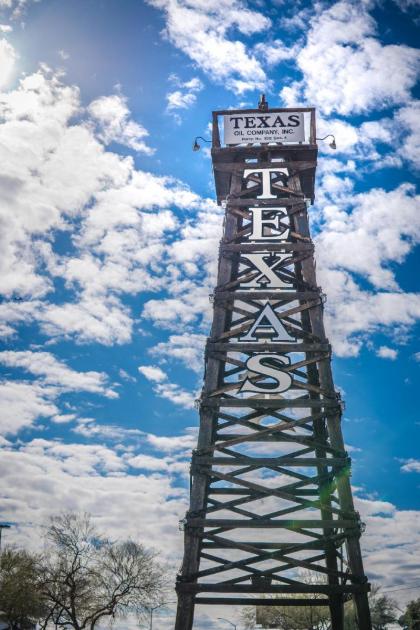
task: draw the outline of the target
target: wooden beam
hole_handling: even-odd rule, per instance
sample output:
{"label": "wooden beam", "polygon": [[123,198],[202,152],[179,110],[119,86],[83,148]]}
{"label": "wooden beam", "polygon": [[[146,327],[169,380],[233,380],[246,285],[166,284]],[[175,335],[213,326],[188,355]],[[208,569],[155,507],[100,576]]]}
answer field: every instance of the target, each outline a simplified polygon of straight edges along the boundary
{"label": "wooden beam", "polygon": [[203,597],[199,596],[194,599],[197,604],[215,605],[246,606],[283,607],[281,606],[306,606],[310,607],[319,606],[329,606],[329,599],[321,598],[317,599],[301,598],[279,598],[275,599],[269,598],[240,598],[218,597]]}
{"label": "wooden beam", "polygon": [[227,593],[236,593],[240,594],[253,593],[259,593],[263,592],[276,594],[299,593],[328,594],[332,593],[336,594],[353,593],[368,593],[371,586],[367,583],[335,585],[328,585],[322,584],[310,585],[303,583],[296,585],[278,585],[274,584],[266,585],[262,588],[253,586],[252,584],[240,585],[217,584],[215,583],[181,583],[177,587],[180,591],[194,593],[202,592]]}
{"label": "wooden beam", "polygon": [[225,527],[239,529],[243,528],[248,529],[285,528],[297,531],[302,528],[313,529],[322,529],[329,528],[333,529],[342,528],[352,528],[357,527],[357,523],[356,519],[352,520],[344,519],[337,519],[328,521],[320,519],[297,519],[293,520],[287,519],[270,519],[266,520],[260,519],[213,519],[191,518],[187,520],[187,527]]}

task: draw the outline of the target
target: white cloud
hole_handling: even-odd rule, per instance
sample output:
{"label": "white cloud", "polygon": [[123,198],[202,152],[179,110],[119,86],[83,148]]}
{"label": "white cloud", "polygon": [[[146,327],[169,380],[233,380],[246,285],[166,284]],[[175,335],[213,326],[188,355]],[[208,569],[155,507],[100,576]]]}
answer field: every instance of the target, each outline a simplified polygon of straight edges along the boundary
{"label": "white cloud", "polygon": [[[420,197],[415,194],[415,188],[410,184],[402,184],[397,189],[387,192],[382,189],[372,189],[365,193],[358,194],[347,200],[335,195],[341,207],[324,206],[325,225],[317,238],[319,262],[326,266],[333,265],[337,268],[343,268],[363,275],[376,287],[384,289],[394,289],[398,288],[393,271],[386,265],[391,261],[401,263],[416,243],[420,242],[420,222],[418,212]],[[352,207],[352,212],[348,213],[348,206]],[[337,191],[331,190],[333,198]],[[347,196],[346,190],[343,197]]]}
{"label": "white cloud", "polygon": [[129,439],[139,438],[143,433],[138,429],[127,429],[121,426],[116,425],[102,424],[97,423],[94,418],[79,418],[77,421],[77,426],[72,429],[73,433],[91,439],[91,438],[109,440],[114,442],[117,441],[125,441]]}
{"label": "white cloud", "polygon": [[37,418],[45,418],[58,414],[59,410],[54,401],[56,399],[57,393],[54,388],[46,387],[39,384],[9,381],[0,382],[0,404],[2,411],[0,418],[0,431],[1,435],[15,434],[24,428],[31,427]]}
{"label": "white cloud", "polygon": [[253,89],[263,89],[269,82],[261,64],[240,39],[231,40],[227,34],[228,30],[235,29],[245,36],[260,32],[268,28],[271,24],[270,20],[261,13],[249,10],[240,0],[222,0],[211,5],[205,4],[200,0],[148,0],[151,5],[166,12],[166,35],[171,43],[181,50],[202,70],[217,82],[224,82],[227,87],[238,93]]}
{"label": "white cloud", "polygon": [[[325,117],[318,113],[317,120],[318,138],[325,137],[329,134],[334,134],[336,141],[336,149],[331,149],[329,145],[331,138],[319,143],[320,151],[331,160],[333,153],[341,159],[345,156],[350,159],[354,166],[358,162],[357,172],[361,173],[369,169],[370,171],[390,167],[399,168],[402,164],[402,159],[409,159],[400,148],[400,141],[403,125],[390,118],[384,118],[377,120],[364,122],[357,126],[338,118]],[[319,164],[318,174],[324,170],[324,162],[329,161],[324,159]],[[393,151],[384,153],[384,149],[389,149],[392,145]],[[343,167],[338,169],[331,172],[339,172]],[[397,144],[398,150],[394,151]]]}
{"label": "white cloud", "polygon": [[[129,459],[135,455],[125,456],[123,452],[97,444],[84,445],[73,443],[64,444],[58,441],[37,439],[15,448],[7,445],[2,449],[0,467],[4,485],[0,497],[2,519],[19,524],[10,530],[7,540],[37,547],[39,539],[37,527],[45,523],[51,514],[51,510],[56,513],[62,510],[86,511],[93,514],[99,527],[115,538],[132,538],[152,547],[159,547],[158,540],[165,540],[164,559],[178,562],[182,545],[182,536],[178,529],[178,522],[186,511],[186,491],[176,486],[173,479],[162,470],[146,474],[129,474]],[[51,505],[51,496],[55,498],[53,509]],[[12,495],[6,488],[15,488]]]}
{"label": "white cloud", "polygon": [[363,344],[376,332],[392,335],[403,329],[408,329],[416,323],[420,317],[420,296],[416,294],[390,291],[374,293],[360,288],[348,272],[333,269],[323,270],[319,269],[318,276],[322,286],[328,297],[325,320],[327,331],[333,344],[334,350],[339,356],[357,356]]}
{"label": "white cloud", "polygon": [[153,390],[155,394],[162,398],[170,400],[174,404],[187,408],[193,408],[197,396],[176,384],[169,382],[168,377],[162,369],[156,366],[139,366],[138,370],[149,380],[154,384]]}
{"label": "white cloud", "polygon": [[3,88],[7,84],[11,77],[12,71],[13,71],[16,59],[16,53],[13,47],[4,39],[0,39],[0,88]]}
{"label": "white cloud", "polygon": [[266,63],[270,66],[274,66],[285,60],[294,59],[298,51],[297,46],[288,47],[280,40],[275,40],[272,42],[262,42],[255,45],[254,50],[261,60],[262,63]]}
{"label": "white cloud", "polygon": [[420,101],[411,101],[395,113],[395,119],[400,126],[403,137],[403,141],[398,145],[398,154],[404,159],[410,161],[418,170],[420,167]]}
{"label": "white cloud", "polygon": [[130,112],[127,106],[126,98],[120,95],[113,95],[111,96],[103,96],[93,101],[88,108],[89,113],[99,126],[98,136],[107,144],[114,142],[127,146],[135,151],[144,153],[148,155],[152,154],[154,150],[148,146],[144,140],[149,134],[147,130],[140,124],[130,119]]}
{"label": "white cloud", "polygon": [[127,459],[127,463],[134,468],[153,471],[168,471],[169,469],[168,463],[165,458],[156,457],[148,455],[141,454],[134,457]]}
{"label": "white cloud", "polygon": [[399,7],[404,11],[409,11],[412,7],[415,8],[420,4],[420,0],[394,0]]}
{"label": "white cloud", "polygon": [[204,365],[204,347],[206,339],[206,335],[192,334],[183,334],[181,335],[170,335],[167,342],[160,342],[154,347],[150,349],[149,353],[153,356],[164,362],[170,357],[175,359],[183,363],[187,367],[201,373]]}
{"label": "white cloud", "polygon": [[48,352],[18,351],[2,351],[0,354],[0,363],[9,367],[16,368],[22,368],[33,375],[39,378],[38,382],[57,387],[62,391],[83,391],[102,394],[109,398],[115,398],[119,395],[111,388],[107,387],[108,376],[103,372],[89,371],[79,372],[70,368],[63,362],[58,360],[55,356]]}
{"label": "white cloud", "polygon": [[[130,341],[134,317],[122,300],[123,295],[158,290],[164,285],[164,260],[179,224],[172,207],[191,214],[210,205],[178,180],[136,170],[132,159],[106,150],[95,135],[93,127],[86,122],[75,122],[75,115],[81,113],[78,88],[64,85],[59,78],[43,66],[39,72],[24,78],[16,89],[0,96],[0,113],[4,121],[0,128],[0,157],[4,166],[0,180],[0,220],[5,227],[1,232],[0,291],[12,301],[0,305],[0,333],[12,335],[18,325],[35,320],[47,336],[70,338],[83,343],[94,340],[107,345]],[[110,97],[114,110],[101,98],[93,108],[102,122],[96,133],[114,136],[125,126],[127,110],[122,97]],[[58,303],[52,298],[56,279],[63,279],[67,290],[67,299]],[[68,233],[69,246],[59,254],[55,246],[55,236]],[[117,109],[116,132],[110,115]]]}
{"label": "white cloud", "polygon": [[167,112],[173,112],[180,109],[187,109],[194,105],[197,99],[197,95],[203,88],[202,82],[196,77],[195,77],[188,81],[184,82],[180,81],[176,75],[171,75],[170,79],[177,89],[174,90],[166,95],[167,105]]}
{"label": "white cloud", "polygon": [[12,10],[11,18],[18,18],[22,13],[26,5],[32,2],[38,2],[41,0],[0,0],[0,8],[4,10],[5,9]]}
{"label": "white cloud", "polygon": [[347,0],[341,0],[327,9],[320,9],[319,15],[313,20],[306,44],[297,55],[297,63],[304,76],[303,81],[282,90],[282,96],[287,104],[296,105],[296,99],[300,97],[318,107],[326,114],[336,111],[340,114],[346,114],[369,111],[374,108],[381,108],[406,102],[415,83],[418,72],[420,51],[404,45],[381,45],[376,36],[376,24],[363,3],[354,3]]}
{"label": "white cloud", "polygon": [[380,346],[377,351],[376,353],[378,357],[388,359],[394,360],[396,359],[398,355],[398,351],[394,349],[390,348],[386,346]]}
{"label": "white cloud", "polygon": [[413,510],[397,510],[395,506],[386,502],[356,499],[356,505],[368,527],[360,540],[364,554],[364,565],[368,575],[372,581],[379,582],[384,588],[396,585],[401,585],[418,580],[418,564],[416,560],[420,553],[420,538],[412,532],[417,532],[420,524],[420,512]]}
{"label": "white cloud", "polygon": [[77,416],[73,413],[61,413],[58,404],[61,395],[70,392],[84,392],[102,395],[110,399],[118,397],[118,393],[109,386],[107,375],[103,372],[89,371],[80,372],[68,367],[64,362],[59,360],[50,353],[46,352],[16,351],[2,351],[0,355],[0,364],[16,370],[21,369],[35,377],[35,380],[11,379],[9,374],[0,383],[0,405],[3,411],[0,420],[0,434],[16,434],[24,428],[31,428],[39,418],[50,418],[52,422],[58,424],[73,421]]}
{"label": "white cloud", "polygon": [[81,297],[80,301],[75,303],[51,304],[45,305],[38,314],[41,330],[51,338],[63,337],[68,338],[74,337],[76,341],[81,343],[95,341],[105,345],[122,344],[130,341],[132,330],[132,321],[129,311],[118,298],[111,296],[102,297],[89,294]]}
{"label": "white cloud", "polygon": [[[0,461],[0,471],[3,481],[3,490],[0,494],[0,504],[3,520],[20,523],[8,532],[8,541],[28,544],[33,547],[39,539],[37,528],[51,515],[51,496],[55,497],[54,509],[86,511],[94,514],[96,523],[111,537],[140,539],[146,545],[155,547],[164,539],[163,558],[178,566],[182,552],[182,535],[178,530],[178,520],[183,517],[187,504],[187,489],[176,486],[175,473],[186,467],[183,462],[170,457],[158,458],[141,452],[128,454],[100,445],[63,444],[57,441],[38,439],[14,448],[5,443]],[[420,540],[416,523],[420,516],[419,512],[397,509],[391,502],[356,497],[356,506],[368,527],[361,540],[363,546],[365,566],[369,576],[386,587],[407,582],[416,578],[416,568],[413,562],[420,552]],[[11,496],[6,489],[14,486],[16,492]],[[136,467],[136,474],[130,474],[130,467]],[[165,439],[176,441],[180,436]]]}
{"label": "white cloud", "polygon": [[182,435],[168,436],[160,436],[149,433],[145,435],[147,441],[154,449],[168,453],[173,453],[179,451],[190,451],[196,446],[197,440],[197,428],[192,428],[186,429],[186,434]]}
{"label": "white cloud", "polygon": [[409,458],[411,459],[404,460],[403,459],[404,463],[401,467],[402,472],[419,472],[420,474],[420,460],[415,460],[417,459]]}
{"label": "white cloud", "polygon": [[167,379],[165,372],[156,366],[139,366],[138,369],[147,379],[153,382],[161,382]]}
{"label": "white cloud", "polygon": [[[391,263],[402,263],[420,238],[420,223],[418,211],[418,199],[411,184],[403,184],[394,190],[373,189],[365,193],[354,194],[352,182],[325,171],[318,202],[322,208],[321,222],[322,229],[315,239],[317,246],[318,279],[327,296],[326,323],[337,354],[345,356],[357,355],[364,341],[381,327],[383,332],[394,334],[402,328],[409,329],[420,317],[420,295],[413,293],[404,293],[398,285],[395,276],[395,266],[391,267]],[[367,280],[376,291],[360,287],[359,278]]]}
{"label": "white cloud", "polygon": [[69,414],[58,414],[52,417],[51,420],[56,424],[65,424],[71,422],[77,418],[76,414],[72,413],[67,413]]}
{"label": "white cloud", "polygon": [[159,383],[155,386],[154,391],[158,396],[168,400],[174,404],[189,409],[193,409],[195,405],[195,401],[199,393],[184,389],[176,383],[166,382]]}

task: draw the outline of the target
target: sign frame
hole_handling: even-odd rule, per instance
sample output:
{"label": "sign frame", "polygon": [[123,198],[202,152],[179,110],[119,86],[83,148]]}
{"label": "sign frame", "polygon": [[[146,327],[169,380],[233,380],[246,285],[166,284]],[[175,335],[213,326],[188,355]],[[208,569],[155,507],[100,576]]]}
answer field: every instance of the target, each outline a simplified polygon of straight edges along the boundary
{"label": "sign frame", "polygon": [[232,113],[223,115],[224,131],[224,145],[231,146],[246,143],[258,144],[273,143],[277,144],[292,143],[300,144],[305,142],[305,125],[303,112],[291,109],[281,112],[261,111],[250,113]]}

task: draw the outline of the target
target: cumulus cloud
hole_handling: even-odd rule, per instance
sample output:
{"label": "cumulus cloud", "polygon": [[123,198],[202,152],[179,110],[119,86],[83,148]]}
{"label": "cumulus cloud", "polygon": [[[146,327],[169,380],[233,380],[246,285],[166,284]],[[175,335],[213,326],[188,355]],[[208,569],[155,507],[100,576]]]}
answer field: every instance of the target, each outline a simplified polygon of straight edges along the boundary
{"label": "cumulus cloud", "polygon": [[255,45],[254,50],[264,64],[265,63],[270,66],[274,66],[285,60],[294,59],[298,51],[298,46],[286,46],[282,40],[277,39],[271,42],[261,42]]}
{"label": "cumulus cloud", "polygon": [[165,436],[160,436],[150,433],[144,434],[147,441],[154,449],[168,453],[173,453],[179,451],[190,451],[196,445],[197,439],[197,430],[195,427],[187,429],[184,435]]}
{"label": "cumulus cloud", "polygon": [[174,478],[163,474],[142,474],[137,470],[131,475],[129,460],[133,455],[126,457],[115,449],[95,444],[63,443],[55,440],[35,439],[24,445],[3,448],[0,466],[5,488],[14,487],[13,495],[5,491],[1,494],[0,501],[3,518],[11,522],[19,522],[19,526],[11,532],[11,539],[24,541],[32,546],[38,538],[33,530],[48,519],[51,513],[51,496],[55,498],[54,509],[84,511],[94,514],[99,525],[111,536],[139,538],[144,544],[154,547],[158,539],[156,527],[160,530],[159,539],[165,539],[165,554],[167,559],[178,558],[180,543],[178,523],[186,508],[185,491],[174,486]]}
{"label": "cumulus cloud", "polygon": [[23,382],[19,382],[8,380],[0,381],[0,405],[2,409],[2,413],[0,417],[0,433],[3,435],[13,435],[18,433],[21,429],[31,427],[36,420],[40,418],[46,418],[58,413],[59,409],[54,402],[57,396],[57,392],[54,388],[46,387],[36,383]]}
{"label": "cumulus cloud", "polygon": [[225,83],[228,88],[238,93],[255,89],[263,89],[269,82],[262,66],[255,56],[239,38],[232,40],[228,35],[228,30],[235,29],[242,37],[263,31],[271,25],[270,20],[260,12],[250,10],[239,0],[230,1],[224,0],[211,5],[205,5],[199,0],[148,0],[150,4],[165,13],[166,24],[165,33],[170,42],[185,53],[195,64],[215,81]]}
{"label": "cumulus cloud", "polygon": [[[7,85],[13,71],[16,59],[16,53],[14,49],[8,41],[4,39],[0,39],[0,89]],[[5,33],[5,28],[0,29]]]}
{"label": "cumulus cloud", "polygon": [[154,384],[153,390],[156,395],[160,397],[168,400],[177,405],[187,408],[192,409],[194,406],[197,395],[190,391],[184,389],[177,384],[170,382],[166,373],[160,368],[156,366],[140,366],[138,369],[144,376]]}
{"label": "cumulus cloud", "polygon": [[140,124],[130,119],[130,112],[127,106],[126,98],[121,95],[113,95],[111,96],[104,96],[92,101],[88,108],[89,113],[98,125],[98,137],[107,144],[114,142],[124,145],[138,152],[144,153],[149,155],[155,151],[147,145],[144,139],[149,135],[147,130]]}
{"label": "cumulus cloud", "polygon": [[[415,187],[410,184],[402,184],[397,188],[388,192],[382,189],[372,189],[364,193],[352,194],[351,198],[347,198],[347,190],[341,191],[330,189],[331,200],[335,199],[336,204],[325,205],[323,209],[324,222],[322,228],[322,232],[317,238],[319,260],[325,266],[343,268],[365,276],[373,286],[383,289],[398,289],[393,271],[388,265],[391,261],[401,263],[412,249],[420,240],[420,222],[418,218],[419,196],[415,194]],[[340,179],[335,182],[343,185],[344,181]]]}
{"label": "cumulus cloud", "polygon": [[48,352],[20,351],[2,351],[0,354],[0,364],[14,368],[22,368],[26,371],[39,378],[38,382],[58,387],[63,391],[83,391],[102,394],[109,398],[114,398],[119,395],[111,388],[107,387],[108,376],[103,372],[88,371],[86,372],[79,372],[70,368],[62,361],[58,360],[55,356]]}
{"label": "cumulus cloud", "polygon": [[394,190],[372,189],[364,193],[354,194],[352,181],[327,172],[323,175],[319,203],[321,210],[319,218],[321,230],[315,238],[319,281],[327,295],[326,324],[336,352],[343,356],[357,355],[364,341],[381,327],[382,331],[392,335],[413,325],[420,316],[420,294],[404,292],[398,284],[395,275],[395,263],[401,264],[419,241],[420,235],[420,224],[418,212],[419,199],[412,184],[403,184]]}
{"label": "cumulus cloud", "polygon": [[205,335],[193,334],[184,334],[180,335],[170,335],[168,341],[159,343],[149,351],[151,355],[156,357],[160,361],[166,362],[168,358],[175,359],[181,362],[187,367],[201,373],[203,367],[204,355],[204,346],[206,339]]}
{"label": "cumulus cloud", "polygon": [[159,367],[155,366],[139,366],[138,369],[147,379],[153,382],[160,382],[166,379],[166,374]]}
{"label": "cumulus cloud", "polygon": [[14,19],[20,17],[25,7],[32,2],[38,2],[41,0],[0,0],[0,9],[5,10],[10,10],[10,16]]}
{"label": "cumulus cloud", "polygon": [[194,105],[197,99],[197,95],[203,88],[203,83],[196,76],[189,81],[183,82],[175,75],[171,75],[170,80],[176,89],[170,92],[166,95],[167,105],[167,110],[169,113],[173,113],[177,110],[187,109]]}
{"label": "cumulus cloud", "polygon": [[[18,370],[16,375],[7,374],[0,382],[0,405],[3,411],[0,421],[0,433],[5,434],[16,434],[24,428],[31,428],[37,420],[49,418],[55,423],[69,422],[75,418],[75,414],[61,413],[58,407],[60,396],[69,392],[83,392],[101,395],[110,399],[119,397],[117,392],[109,386],[108,377],[105,373],[93,371],[77,371],[69,367],[49,352],[17,351],[2,351],[0,355],[0,364],[10,369]],[[36,378],[32,380],[20,378],[19,369]]]}
{"label": "cumulus cloud", "polygon": [[373,18],[368,12],[365,4],[340,0],[327,9],[320,8],[319,15],[314,19],[305,44],[297,56],[297,64],[303,75],[303,80],[283,89],[281,94],[286,103],[291,106],[296,105],[300,99],[315,105],[327,114],[334,112],[346,115],[404,103],[410,96],[410,90],[415,84],[418,73],[420,51],[404,45],[382,45],[376,37],[376,24]]}
{"label": "cumulus cloud", "polygon": [[[70,338],[83,343],[94,340],[107,345],[130,341],[134,317],[122,300],[122,295],[157,290],[164,284],[162,263],[167,251],[168,236],[173,237],[179,221],[171,207],[182,213],[196,211],[209,205],[179,180],[136,170],[132,159],[107,150],[99,140],[115,138],[125,130],[127,111],[123,97],[110,97],[112,102],[99,98],[91,108],[101,123],[96,130],[87,121],[75,122],[74,116],[81,113],[78,88],[63,85],[59,77],[43,66],[37,73],[24,78],[16,89],[0,95],[0,156],[5,166],[0,177],[0,210],[2,258],[0,264],[0,292],[11,300],[0,305],[0,331],[10,336],[20,324],[35,320],[47,336]],[[56,301],[53,296],[56,279],[64,281],[67,292],[65,300]],[[61,235],[68,235],[68,247],[57,250],[54,240]]]}
{"label": "cumulus cloud", "polygon": [[[78,418],[77,425],[72,430],[73,433],[91,439],[98,439],[115,442],[118,441],[125,441],[138,438],[143,434],[139,429],[128,429],[118,425],[101,424],[97,423],[95,419],[91,418]],[[57,422],[56,418],[53,418],[54,422]]]}
{"label": "cumulus cloud", "polygon": [[402,142],[398,147],[398,151],[400,156],[414,165],[418,170],[420,167],[420,101],[413,101],[408,103],[396,112],[395,118],[400,127],[402,135]]}
{"label": "cumulus cloud", "polygon": [[398,355],[398,351],[389,347],[385,346],[381,346],[377,349],[376,353],[378,357],[387,359],[394,360],[396,359]]}
{"label": "cumulus cloud", "polygon": [[418,574],[418,565],[412,558],[417,558],[420,551],[420,537],[411,535],[419,523],[420,517],[420,512],[413,510],[399,510],[392,503],[373,499],[363,498],[355,496],[356,506],[367,526],[361,541],[364,554],[364,563],[367,573],[372,581],[379,581],[383,587],[397,584],[404,585],[409,581],[415,580]]}
{"label": "cumulus cloud", "polygon": [[[166,455],[161,458],[141,452],[124,453],[112,448],[96,444],[84,445],[36,438],[27,444],[13,447],[7,443],[3,446],[0,466],[3,482],[3,490],[0,494],[0,505],[4,520],[20,523],[7,533],[10,541],[33,545],[38,539],[38,527],[49,518],[51,507],[51,496],[55,496],[55,509],[86,511],[94,514],[97,525],[112,537],[140,539],[146,545],[155,546],[157,540],[165,540],[163,559],[178,567],[181,551],[181,535],[178,529],[178,521],[183,515],[187,506],[187,488],[176,484],[175,478],[186,471],[183,459]],[[366,568],[369,576],[386,586],[403,583],[415,578],[417,573],[412,559],[418,557],[420,541],[415,524],[420,516],[418,512],[398,509],[388,501],[356,497],[356,506],[367,526],[362,542]],[[163,437],[169,448],[183,436]],[[12,487],[17,488],[13,496],[5,489]]]}
{"label": "cumulus cloud", "polygon": [[420,460],[415,459],[413,458],[411,458],[403,461],[404,462],[400,469],[404,472],[419,472],[420,474]]}

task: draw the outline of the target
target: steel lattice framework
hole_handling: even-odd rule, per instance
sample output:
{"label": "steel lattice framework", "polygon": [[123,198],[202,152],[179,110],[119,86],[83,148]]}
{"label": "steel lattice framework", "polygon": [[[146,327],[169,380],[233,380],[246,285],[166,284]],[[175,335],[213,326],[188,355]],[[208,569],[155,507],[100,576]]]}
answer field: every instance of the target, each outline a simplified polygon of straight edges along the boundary
{"label": "steel lattice framework", "polygon": [[[213,294],[214,314],[212,329],[206,346],[204,386],[200,400],[200,428],[197,449],[193,452],[191,470],[191,505],[184,522],[185,548],[183,566],[177,581],[178,607],[175,630],[192,630],[195,604],[280,604],[278,599],[267,599],[267,594],[282,596],[281,605],[329,605],[333,630],[343,629],[343,602],[354,597],[360,629],[371,630],[367,593],[370,589],[363,568],[359,542],[362,526],[353,503],[349,479],[351,462],[345,450],[341,429],[342,402],[334,387],[331,369],[331,348],[324,331],[323,314],[324,297],[316,279],[313,244],[308,227],[307,199],[313,200],[317,150],[314,109],[301,109],[310,119],[310,135],[307,143],[290,145],[254,145],[220,147],[218,118],[231,112],[214,112],[212,155],[218,202],[226,205],[224,232],[220,247],[217,286]],[[309,570],[321,579],[308,584],[301,572]],[[240,110],[242,115],[260,110]]]}

